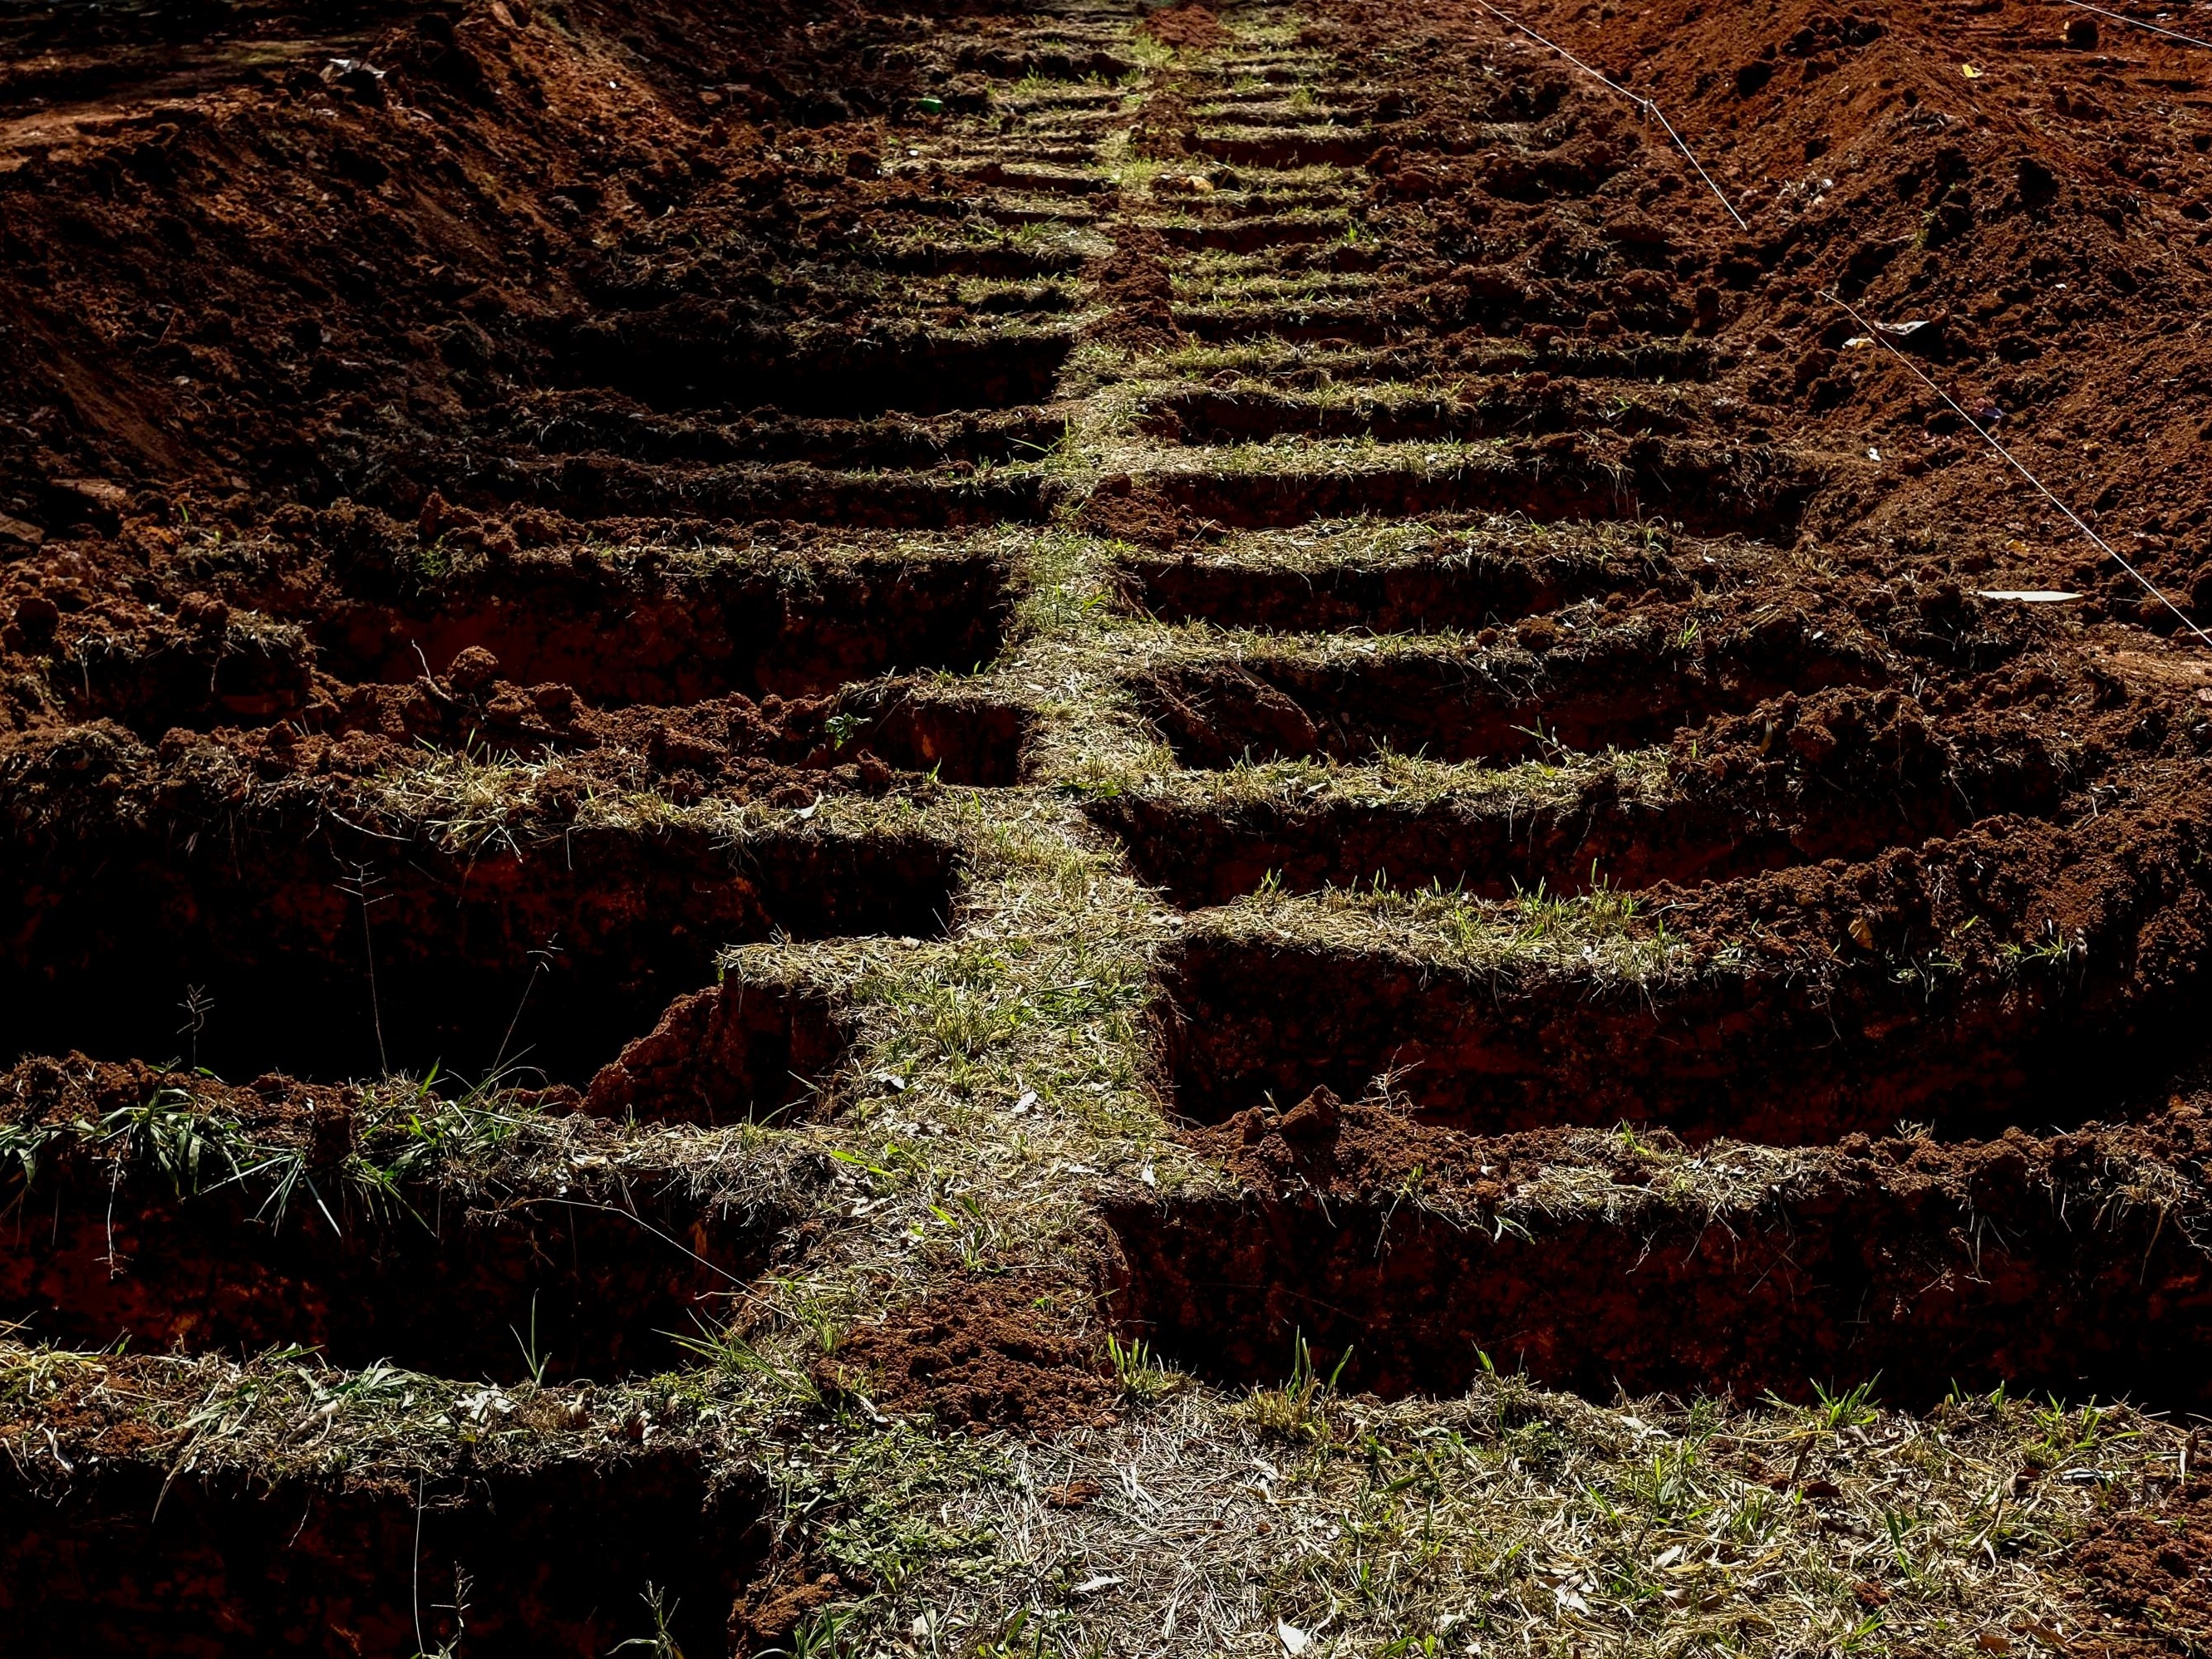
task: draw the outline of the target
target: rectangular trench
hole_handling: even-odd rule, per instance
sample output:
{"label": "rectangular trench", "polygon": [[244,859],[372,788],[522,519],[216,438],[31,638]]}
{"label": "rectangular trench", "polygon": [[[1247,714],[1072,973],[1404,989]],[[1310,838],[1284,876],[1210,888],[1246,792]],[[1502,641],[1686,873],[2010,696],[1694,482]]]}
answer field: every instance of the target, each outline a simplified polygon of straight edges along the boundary
{"label": "rectangular trench", "polygon": [[441,675],[465,648],[489,649],[516,684],[564,684],[595,704],[686,704],[729,694],[811,696],[890,672],[938,669],[966,673],[997,656],[1011,605],[1003,562],[980,553],[975,556],[772,562],[738,555],[697,568],[678,561],[627,568],[586,558],[529,556],[414,599],[364,592],[323,615],[313,630],[321,665],[344,680],[408,684],[428,669]]}
{"label": "rectangular trench", "polygon": [[1194,555],[1130,554],[1122,562],[1124,579],[1133,605],[1164,623],[1200,621],[1284,633],[1369,630],[1378,633],[1475,630],[1620,591],[1640,592],[1671,574],[1657,559],[1589,553],[1504,556],[1441,552],[1388,562],[1342,562],[1316,566],[1245,560],[1203,561]]}
{"label": "rectangular trench", "polygon": [[732,1655],[726,1621],[766,1553],[765,1494],[752,1480],[718,1486],[700,1460],[682,1451],[575,1449],[538,1464],[414,1482],[391,1477],[288,1474],[269,1480],[216,1469],[173,1470],[158,1456],[92,1460],[52,1491],[16,1464],[0,1465],[0,1615],[10,1651],[95,1659],[343,1659],[453,1650],[475,1659],[595,1659],[655,1636],[647,1586],[673,1611],[670,1634],[692,1659]]}
{"label": "rectangular trench", "polygon": [[1662,1125],[1693,1141],[1721,1136],[1781,1146],[1819,1145],[1853,1133],[1884,1134],[1901,1120],[1931,1122],[1946,1139],[1996,1133],[2011,1126],[2073,1125],[2124,1107],[2133,1090],[2155,1085],[2203,1014],[2201,994],[2185,985],[2157,995],[2073,986],[2052,977],[1990,985],[1941,1007],[1877,963],[1826,988],[1774,973],[1709,974],[1688,983],[1609,984],[1555,967],[1492,975],[1395,953],[1193,931],[1161,967],[1160,1056],[1177,1111],[1190,1121],[1215,1123],[1269,1099],[1285,1109],[1319,1086],[1355,1100],[1389,1074],[1394,1097],[1426,1121],[1485,1135],[1565,1126]]}
{"label": "rectangular trench", "polygon": [[1801,835],[1714,804],[1686,799],[1648,805],[1594,789],[1583,799],[1539,805],[1515,797],[1423,803],[1326,803],[1314,807],[1269,801],[1227,805],[1128,795],[1088,803],[1090,815],[1119,832],[1139,872],[1186,908],[1226,903],[1271,883],[1291,893],[1378,884],[1408,891],[1437,884],[1482,898],[1503,899],[1539,889],[1557,896],[1583,893],[1597,879],[1611,889],[1635,890],[1668,881],[1686,885],[1835,856],[1862,856],[1911,832],[1891,813],[1880,823],[1822,823]]}
{"label": "rectangular trench", "polygon": [[240,1081],[276,1071],[320,1082],[437,1068],[471,1082],[501,1065],[521,1081],[585,1086],[629,1043],[653,1032],[674,1001],[711,984],[722,948],[779,933],[800,939],[856,934],[936,935],[948,925],[959,872],[951,844],[915,835],[765,835],[732,848],[702,826],[645,831],[586,827],[524,847],[448,852],[432,838],[351,836],[315,819],[273,813],[191,845],[128,831],[31,850],[0,902],[0,1051],[180,1060]]}
{"label": "rectangular trench", "polygon": [[1187,767],[1217,769],[1247,761],[1322,758],[1357,763],[1386,750],[1439,761],[1509,763],[1569,750],[1587,753],[1662,743],[1678,728],[1793,690],[1802,696],[1832,686],[1879,684],[1875,665],[1784,631],[1698,651],[1653,632],[1605,637],[1540,656],[1512,650],[1417,648],[1345,657],[1254,651],[1234,661],[1179,661],[1156,669],[1133,687],[1138,703]]}
{"label": "rectangular trench", "polygon": [[726,1324],[732,1300],[766,1264],[789,1217],[787,1194],[698,1194],[666,1174],[471,1194],[420,1180],[372,1194],[338,1169],[305,1170],[281,1197],[270,1170],[241,1179],[212,1151],[191,1186],[141,1164],[118,1176],[105,1159],[64,1156],[28,1182],[9,1180],[0,1218],[0,1315],[26,1339],[87,1350],[209,1352],[235,1358],[296,1345],[351,1370],[384,1360],[425,1374],[512,1383],[531,1380],[611,1382],[696,1363],[683,1343]]}
{"label": "rectangular trench", "polygon": [[1632,441],[1617,468],[1578,452],[1472,462],[1449,468],[1424,463],[1276,472],[1253,471],[1163,471],[1146,477],[1146,491],[1194,516],[1237,529],[1283,528],[1326,520],[1467,513],[1521,514],[1546,521],[1668,520],[1693,531],[1790,539],[1818,480],[1785,462],[1683,441],[1648,438]]}
{"label": "rectangular trench", "polygon": [[2212,1396],[2212,1260],[2154,1210],[2086,1205],[2069,1217],[2048,1194],[2016,1188],[1955,1195],[1918,1183],[1827,1180],[1741,1213],[1656,1203],[1623,1219],[1521,1214],[1515,1230],[1445,1218],[1417,1202],[1364,1202],[1300,1194],[1120,1203],[1107,1216],[1120,1252],[1109,1289],[1119,1328],[1205,1377],[1229,1384],[1280,1384],[1302,1335],[1324,1377],[1346,1357],[1342,1387],[1388,1396],[1459,1395],[1491,1364],[1607,1403],[1620,1394],[1810,1397],[1869,1382],[1883,1404],[1924,1409],[1953,1389],[2012,1388],[2203,1411]]}
{"label": "rectangular trench", "polygon": [[920,416],[1012,409],[1048,400],[1076,337],[1066,329],[933,332],[915,326],[808,347],[769,329],[748,328],[725,303],[682,301],[651,312],[599,311],[553,344],[567,370],[570,389],[611,389],[659,410],[774,408],[793,416],[860,418],[893,411]]}

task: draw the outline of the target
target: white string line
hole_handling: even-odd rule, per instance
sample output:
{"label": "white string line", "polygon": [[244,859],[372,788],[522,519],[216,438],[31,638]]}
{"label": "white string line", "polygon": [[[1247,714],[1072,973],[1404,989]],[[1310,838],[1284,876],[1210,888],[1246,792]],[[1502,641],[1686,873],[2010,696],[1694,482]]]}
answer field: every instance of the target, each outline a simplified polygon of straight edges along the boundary
{"label": "white string line", "polygon": [[1698,161],[1697,157],[1652,99],[1632,91],[1485,0],[1474,0],[1478,6],[1544,46],[1622,97],[1639,106],[1656,119],[1676,148],[1680,149],[1698,177],[1741,229],[1748,230],[1748,224]]}
{"label": "white string line", "polygon": [[2078,0],[2063,0],[2064,3],[2159,35],[2212,51],[2212,41],[2207,41],[2186,35]]}
{"label": "white string line", "polygon": [[1989,447],[2057,509],[2097,548],[2118,564],[2207,647],[2212,647],[2212,637],[2182,612],[2165,593],[2097,533],[2025,466],[2002,444],[1890,340],[1878,326],[1871,324],[1834,291],[1822,293],[1855,321],[1868,337],[1883,347],[1965,422]]}

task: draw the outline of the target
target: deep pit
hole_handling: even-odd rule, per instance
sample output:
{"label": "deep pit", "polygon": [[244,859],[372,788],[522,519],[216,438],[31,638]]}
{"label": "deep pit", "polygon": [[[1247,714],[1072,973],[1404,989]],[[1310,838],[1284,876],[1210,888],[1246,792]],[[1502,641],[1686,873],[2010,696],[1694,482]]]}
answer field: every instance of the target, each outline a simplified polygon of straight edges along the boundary
{"label": "deep pit", "polygon": [[1517,1218],[1512,1229],[1438,1216],[1417,1205],[1253,1193],[1240,1200],[1116,1205],[1109,1214],[1120,1254],[1106,1294],[1119,1326],[1203,1376],[1232,1385],[1280,1383],[1303,1336],[1323,1377],[1343,1361],[1342,1388],[1387,1396],[1460,1395],[1489,1365],[1600,1401],[1626,1395],[1808,1400],[1873,1382],[1885,1403],[1923,1411],[1953,1391],[1983,1392],[2000,1384],[2080,1400],[2122,1396],[2166,1409],[2203,1410],[2212,1339],[2212,1279],[2195,1248],[2163,1232],[2154,1213],[2073,1226],[2032,1198],[1996,1218],[1917,1190],[1832,1180],[1748,1213],[1718,1216],[1658,1204],[1619,1220]]}
{"label": "deep pit", "polygon": [[463,1637],[472,1653],[599,1659],[621,1643],[654,1637],[649,1586],[671,1612],[669,1635],[694,1656],[727,1655],[730,1610],[766,1552],[762,1493],[716,1478],[682,1451],[577,1449],[532,1468],[499,1468],[410,1484],[390,1479],[284,1476],[268,1481],[239,1471],[176,1472],[151,1459],[104,1460],[60,1493],[43,1490],[11,1466],[0,1474],[0,1523],[10,1542],[0,1575],[0,1607],[26,1651],[94,1656],[98,1659],[203,1659],[204,1656],[407,1654]]}
{"label": "deep pit", "polygon": [[76,1348],[225,1354],[234,1358],[297,1346],[349,1370],[383,1362],[436,1376],[507,1383],[617,1381],[678,1368],[727,1323],[733,1301],[769,1256],[780,1217],[692,1199],[665,1178],[623,1192],[599,1184],[503,1195],[487,1207],[428,1182],[372,1189],[342,1169],[305,1170],[281,1193],[275,1170],[250,1177],[210,1168],[204,1191],[182,1193],[156,1171],[116,1176],[88,1163],[69,1164],[16,1190],[0,1242],[0,1316],[19,1324],[21,1337]]}
{"label": "deep pit", "polygon": [[6,897],[7,957],[0,960],[0,1051],[173,1058],[238,1079],[277,1071],[321,1082],[398,1072],[585,1085],[629,1042],[651,1032],[672,1002],[711,983],[720,950],[777,932],[804,939],[840,933],[938,934],[949,923],[957,868],[951,846],[917,836],[767,835],[732,845],[706,828],[644,832],[579,827],[527,848],[447,851],[433,840],[355,836],[279,816],[228,841],[167,848],[128,838],[47,848],[23,866],[27,879]]}

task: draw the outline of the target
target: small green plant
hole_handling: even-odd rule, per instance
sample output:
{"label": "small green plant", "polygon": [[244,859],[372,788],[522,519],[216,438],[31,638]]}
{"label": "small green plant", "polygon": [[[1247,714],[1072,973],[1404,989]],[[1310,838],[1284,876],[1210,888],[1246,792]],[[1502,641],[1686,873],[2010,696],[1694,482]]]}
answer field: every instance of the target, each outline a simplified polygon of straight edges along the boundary
{"label": "small green plant", "polygon": [[1309,1343],[1301,1331],[1294,1334],[1291,1373],[1280,1389],[1256,1389],[1246,1407],[1254,1421],[1263,1429],[1287,1438],[1326,1439],[1330,1433],[1325,1411],[1354,1352],[1347,1346],[1324,1382],[1315,1364]]}
{"label": "small green plant", "polygon": [[251,1158],[251,1150],[236,1127],[225,1120],[198,1111],[186,1091],[174,1087],[159,1089],[141,1106],[118,1109],[101,1117],[98,1129],[99,1142],[121,1158],[161,1172],[178,1196],[189,1196],[204,1190],[219,1171],[234,1179],[241,1170],[241,1156]]}
{"label": "small green plant", "polygon": [[538,1297],[534,1292],[531,1301],[528,1338],[509,1327],[520,1349],[533,1386],[544,1387],[544,1376],[551,1358],[550,1353],[540,1350],[538,1332]]}
{"label": "small green plant", "polygon": [[1140,1401],[1155,1399],[1176,1390],[1183,1379],[1160,1362],[1146,1341],[1139,1338],[1124,1344],[1110,1331],[1106,1337],[1107,1354],[1120,1388],[1127,1397]]}
{"label": "small green plant", "polygon": [[803,1619],[793,1631],[788,1646],[761,1650],[756,1659],[828,1659],[849,1650],[841,1634],[857,1615],[858,1608],[841,1611],[824,1611]]}
{"label": "small green plant", "polygon": [[669,1627],[679,1604],[667,1603],[663,1589],[648,1583],[642,1595],[654,1628],[651,1635],[630,1638],[617,1644],[611,1652],[617,1655],[631,1650],[642,1650],[648,1659],[684,1659],[683,1651]]}
{"label": "small green plant", "polygon": [[1816,1382],[1814,1385],[1817,1403],[1813,1414],[1816,1425],[1832,1433],[1875,1422],[1878,1413],[1873,1401],[1873,1389],[1879,1378],[1878,1375],[1839,1394],[1831,1394]]}

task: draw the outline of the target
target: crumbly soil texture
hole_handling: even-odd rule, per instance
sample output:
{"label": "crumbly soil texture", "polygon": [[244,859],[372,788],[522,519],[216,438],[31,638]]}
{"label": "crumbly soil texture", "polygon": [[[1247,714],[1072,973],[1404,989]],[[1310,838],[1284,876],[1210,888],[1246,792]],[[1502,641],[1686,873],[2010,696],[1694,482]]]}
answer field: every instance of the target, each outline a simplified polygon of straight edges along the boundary
{"label": "crumbly soil texture", "polygon": [[2212,12],[2014,1],[1419,6],[1395,0],[136,0],[13,7],[0,25],[0,1613],[31,1651],[141,1655],[1505,1653],[2205,1656],[2212,1397]]}

